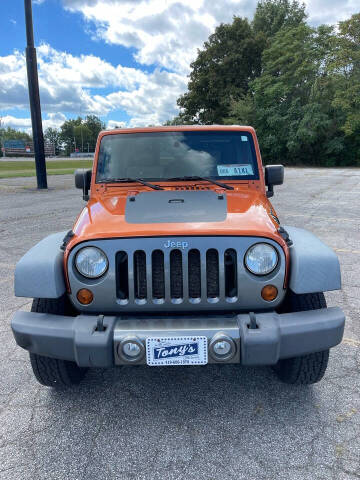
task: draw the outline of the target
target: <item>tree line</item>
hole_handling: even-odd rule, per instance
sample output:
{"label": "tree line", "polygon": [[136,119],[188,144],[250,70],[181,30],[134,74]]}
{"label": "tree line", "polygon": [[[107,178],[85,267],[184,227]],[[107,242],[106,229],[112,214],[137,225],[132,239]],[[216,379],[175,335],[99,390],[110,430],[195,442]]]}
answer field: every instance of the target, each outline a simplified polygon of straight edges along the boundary
{"label": "tree line", "polygon": [[14,129],[10,127],[6,127],[6,128],[1,126],[1,118],[0,120],[0,143],[2,146],[4,142],[8,140],[21,140],[25,142],[29,142],[32,141],[32,137],[25,132],[19,131]]}
{"label": "tree line", "polygon": [[360,166],[360,12],[334,26],[324,25],[314,28],[307,23],[307,16],[304,5],[295,0],[263,0],[258,3],[253,21],[235,16],[231,24],[220,24],[205,43],[192,64],[187,91],[178,100],[180,115],[165,123],[169,125],[184,124],[236,124],[251,125],[256,128],[260,143],[263,158],[266,163],[282,163],[290,165],[329,166]]}
{"label": "tree line", "polygon": [[[84,118],[79,117],[75,119],[66,120],[59,128],[47,128],[44,132],[44,141],[54,145],[56,155],[61,154],[69,156],[71,152],[77,151],[82,152],[94,152],[98,135],[100,131],[105,129],[107,125],[94,115],[89,115]],[[5,128],[0,125],[0,140],[1,146],[7,140],[22,140],[26,143],[32,141],[32,136],[24,132],[16,130],[10,127]]]}
{"label": "tree line", "polygon": [[57,154],[61,151],[67,156],[69,156],[71,152],[77,151],[82,152],[94,152],[98,135],[100,131],[105,129],[106,125],[95,115],[89,115],[84,118],[79,117],[75,119],[66,120],[59,129],[55,128],[49,128],[45,130],[44,135],[45,140],[54,145]]}

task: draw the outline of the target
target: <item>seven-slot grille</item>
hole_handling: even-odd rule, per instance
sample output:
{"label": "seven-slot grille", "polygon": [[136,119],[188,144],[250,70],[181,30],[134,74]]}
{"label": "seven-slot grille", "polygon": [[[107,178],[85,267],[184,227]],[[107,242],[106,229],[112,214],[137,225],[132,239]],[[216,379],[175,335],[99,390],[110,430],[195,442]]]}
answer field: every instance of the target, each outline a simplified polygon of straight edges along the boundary
{"label": "seven-slot grille", "polygon": [[125,251],[119,251],[116,255],[116,286],[119,303],[125,305],[132,303],[140,305],[150,302],[154,304],[162,304],[167,303],[178,304],[187,301],[193,304],[198,304],[202,302],[215,303],[221,299],[233,302],[238,295],[237,266],[237,252],[230,248],[220,252],[213,247],[206,250],[199,250],[195,248],[189,250],[173,249],[147,251],[139,250],[129,253]]}

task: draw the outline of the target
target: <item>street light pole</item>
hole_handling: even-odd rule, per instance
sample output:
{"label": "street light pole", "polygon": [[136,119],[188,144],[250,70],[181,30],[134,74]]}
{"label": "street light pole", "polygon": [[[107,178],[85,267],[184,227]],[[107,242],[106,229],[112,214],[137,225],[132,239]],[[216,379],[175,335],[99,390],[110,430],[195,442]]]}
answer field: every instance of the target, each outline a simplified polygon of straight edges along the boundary
{"label": "street light pole", "polygon": [[37,183],[38,189],[47,189],[47,181],[44,144],[39,89],[36,50],[34,46],[34,40],[32,14],[32,5],[31,0],[24,0],[25,11],[26,31],[27,42],[26,53],[28,84],[33,137]]}

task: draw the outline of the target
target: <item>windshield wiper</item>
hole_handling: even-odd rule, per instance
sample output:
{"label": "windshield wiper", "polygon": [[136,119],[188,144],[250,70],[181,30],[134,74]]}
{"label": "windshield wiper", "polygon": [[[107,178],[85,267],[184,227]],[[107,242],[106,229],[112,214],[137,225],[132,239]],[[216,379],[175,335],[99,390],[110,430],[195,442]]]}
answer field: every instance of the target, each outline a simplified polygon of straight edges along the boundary
{"label": "windshield wiper", "polygon": [[101,183],[134,183],[136,182],[149,187],[155,190],[164,190],[163,188],[158,185],[155,185],[151,183],[149,183],[140,178],[128,178],[124,177],[126,178],[108,178],[100,180]]}
{"label": "windshield wiper", "polygon": [[216,185],[224,188],[230,190],[234,190],[234,187],[231,186],[221,182],[219,182],[210,178],[198,176],[185,176],[181,177],[176,177],[168,178],[165,180],[172,181],[187,181],[200,180],[207,181]]}

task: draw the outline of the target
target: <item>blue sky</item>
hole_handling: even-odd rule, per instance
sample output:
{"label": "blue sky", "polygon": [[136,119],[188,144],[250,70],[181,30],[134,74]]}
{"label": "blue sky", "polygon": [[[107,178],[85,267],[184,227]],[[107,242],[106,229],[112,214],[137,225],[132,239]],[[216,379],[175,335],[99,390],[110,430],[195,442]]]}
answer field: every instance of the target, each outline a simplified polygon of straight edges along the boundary
{"label": "blue sky", "polygon": [[[190,62],[196,57],[196,51],[220,22],[229,22],[234,15],[252,17],[256,4],[255,0],[33,0],[34,31],[39,63],[39,76],[44,126],[59,126],[66,118],[93,113],[101,117],[111,129],[115,124],[134,126],[161,123],[177,114],[176,99],[186,88]],[[23,52],[26,44],[23,5],[23,0],[0,0],[0,116],[2,123],[16,128],[29,130],[31,125],[28,104],[25,61]],[[316,25],[322,23],[335,23],[346,18],[360,10],[358,0],[306,0],[310,23]]]}

